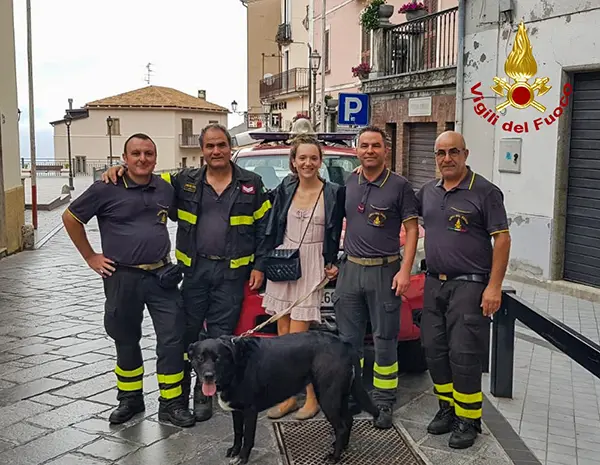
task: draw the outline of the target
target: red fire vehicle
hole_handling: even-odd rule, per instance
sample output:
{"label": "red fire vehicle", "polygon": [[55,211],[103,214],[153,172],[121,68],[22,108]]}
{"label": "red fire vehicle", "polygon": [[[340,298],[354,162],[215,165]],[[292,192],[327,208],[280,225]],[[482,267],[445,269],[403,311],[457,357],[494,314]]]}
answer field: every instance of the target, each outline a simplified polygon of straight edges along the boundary
{"label": "red fire vehicle", "polygon": [[[400,330],[398,336],[398,359],[400,372],[421,372],[427,369],[424,354],[421,346],[419,324],[423,306],[424,276],[425,263],[423,243],[424,239],[424,229],[419,225],[419,242],[409,290],[402,298],[400,321]],[[233,155],[233,161],[241,167],[261,175],[263,182],[268,190],[274,189],[289,173],[289,157],[290,147],[288,142],[292,135],[288,132],[254,132],[249,135],[256,141],[256,145],[240,149]],[[324,160],[320,173],[323,178],[329,181],[343,184],[352,171],[360,164],[352,144],[356,135],[352,133],[316,133],[317,137],[323,146]],[[269,318],[262,306],[264,287],[257,291],[251,291],[246,287],[243,307],[235,334],[239,335],[265,321]],[[336,327],[332,299],[335,289],[335,281],[328,284],[324,291],[321,308],[322,322],[314,328],[336,333]],[[276,322],[261,329],[255,336],[270,337],[277,335]],[[365,344],[372,344],[371,328],[368,324]],[[403,227],[399,239],[402,252],[404,244],[405,231]],[[343,233],[340,247],[343,249]]]}

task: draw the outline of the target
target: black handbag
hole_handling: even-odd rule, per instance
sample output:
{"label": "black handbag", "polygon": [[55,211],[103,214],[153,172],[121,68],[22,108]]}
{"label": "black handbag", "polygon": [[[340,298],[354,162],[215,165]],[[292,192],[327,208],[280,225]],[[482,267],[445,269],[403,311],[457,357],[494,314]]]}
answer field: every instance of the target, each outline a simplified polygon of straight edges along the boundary
{"label": "black handbag", "polygon": [[170,263],[154,271],[154,273],[157,277],[159,282],[159,286],[164,289],[173,289],[177,287],[183,278],[183,271],[180,264]]}
{"label": "black handbag", "polygon": [[297,248],[293,249],[273,249],[266,257],[266,262],[265,275],[267,279],[274,282],[289,281],[297,281],[302,275],[299,250],[307,232],[324,188],[320,192],[301,240]]}

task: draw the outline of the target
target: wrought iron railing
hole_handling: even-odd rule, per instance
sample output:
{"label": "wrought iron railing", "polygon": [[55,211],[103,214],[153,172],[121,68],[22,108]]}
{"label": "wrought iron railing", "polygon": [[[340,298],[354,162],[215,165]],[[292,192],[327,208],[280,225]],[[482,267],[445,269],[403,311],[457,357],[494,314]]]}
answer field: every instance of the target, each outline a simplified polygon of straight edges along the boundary
{"label": "wrought iron railing", "polygon": [[200,147],[199,134],[180,134],[179,137],[179,143],[180,147],[191,147],[198,148]]}
{"label": "wrought iron railing", "polygon": [[278,28],[275,39],[276,42],[281,45],[287,45],[292,42],[291,27],[291,23],[283,23],[278,26]]}
{"label": "wrought iron railing", "polygon": [[409,21],[389,29],[385,33],[384,44],[386,61],[384,68],[384,75],[394,75],[407,74],[455,66],[457,55],[457,14],[458,8],[456,7]]}
{"label": "wrought iron railing", "polygon": [[309,81],[309,68],[293,68],[288,71],[280,73],[264,79],[260,80],[260,98],[267,98],[289,93],[308,91]]}

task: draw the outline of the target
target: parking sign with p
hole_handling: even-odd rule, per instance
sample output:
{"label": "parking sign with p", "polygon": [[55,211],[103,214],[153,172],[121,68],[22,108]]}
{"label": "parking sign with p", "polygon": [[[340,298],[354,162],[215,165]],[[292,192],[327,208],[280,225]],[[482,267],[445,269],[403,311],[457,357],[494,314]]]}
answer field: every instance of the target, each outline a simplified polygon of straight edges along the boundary
{"label": "parking sign with p", "polygon": [[340,93],[338,97],[339,101],[338,124],[340,125],[363,126],[367,126],[369,121],[369,97],[367,94],[355,93]]}

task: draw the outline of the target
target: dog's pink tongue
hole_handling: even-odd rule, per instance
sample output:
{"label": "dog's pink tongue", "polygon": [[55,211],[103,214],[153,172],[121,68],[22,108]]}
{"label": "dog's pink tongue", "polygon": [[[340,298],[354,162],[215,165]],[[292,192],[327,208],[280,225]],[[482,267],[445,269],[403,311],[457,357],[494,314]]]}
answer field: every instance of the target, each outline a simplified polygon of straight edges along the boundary
{"label": "dog's pink tongue", "polygon": [[216,391],[216,384],[214,383],[206,383],[205,381],[202,385],[202,391],[205,396],[211,397],[215,395]]}

